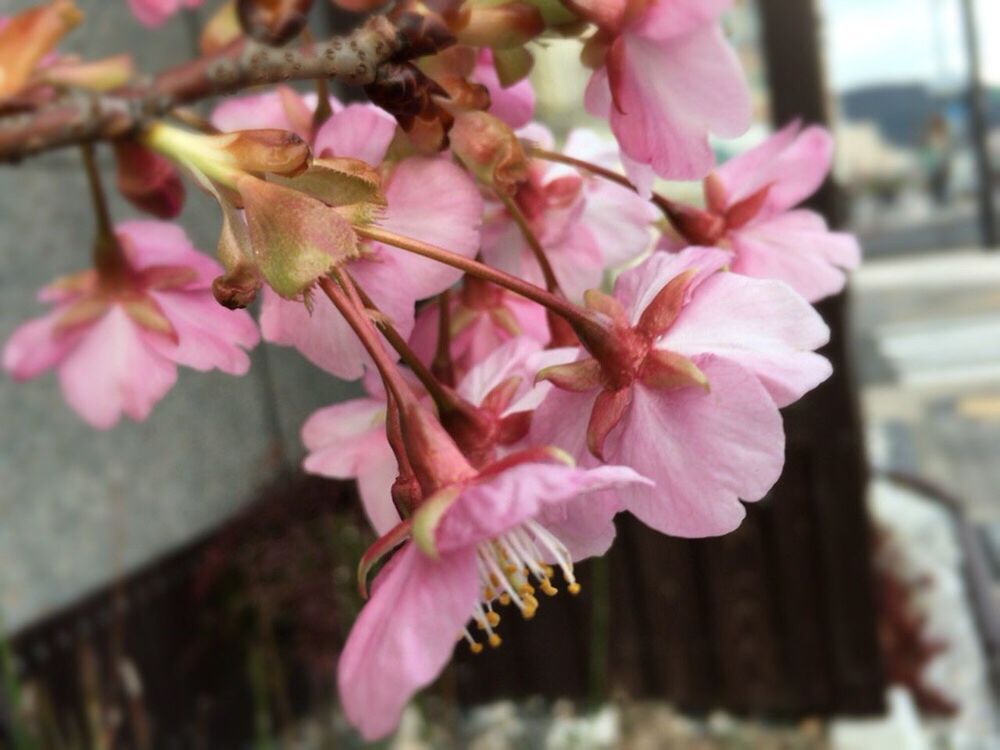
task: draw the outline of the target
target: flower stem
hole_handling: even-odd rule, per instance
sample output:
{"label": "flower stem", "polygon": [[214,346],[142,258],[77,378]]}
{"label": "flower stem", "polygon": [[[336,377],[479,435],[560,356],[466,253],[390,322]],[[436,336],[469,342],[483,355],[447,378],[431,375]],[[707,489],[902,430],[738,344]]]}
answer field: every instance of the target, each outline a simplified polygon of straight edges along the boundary
{"label": "flower stem", "polygon": [[573,325],[589,329],[598,324],[592,319],[586,311],[562,298],[530,283],[480,262],[436,246],[411,238],[405,237],[375,226],[355,226],[354,230],[358,236],[395,247],[434,260],[461,270],[469,275],[505,288],[537,303],[564,318]]}
{"label": "flower stem", "polygon": [[93,261],[100,277],[105,280],[120,279],[127,266],[123,251],[116,237],[105,193],[96,161],[94,146],[90,143],[83,143],[81,147],[82,158],[96,221],[96,236],[93,248]]}
{"label": "flower stem", "polygon": [[559,285],[553,269],[543,248],[524,214],[514,199],[503,190],[494,186],[494,192],[518,227],[541,269],[547,290],[553,293],[559,293]]}
{"label": "flower stem", "polygon": [[366,308],[377,314],[376,324],[386,339],[403,361],[413,372],[432,398],[441,412],[456,408],[456,401],[454,395],[450,393],[420,359],[394,326],[382,313],[367,294],[346,272],[334,271],[342,286],[348,289],[348,294],[353,293]]}
{"label": "flower stem", "polygon": [[411,403],[414,399],[412,392],[379,340],[374,325],[366,315],[334,281],[328,277],[321,277],[317,283],[348,323],[374,362],[387,389],[400,405]]}
{"label": "flower stem", "polygon": [[436,348],[431,367],[432,371],[439,380],[450,387],[455,385],[454,365],[451,353],[451,312],[450,307],[451,291],[447,288],[437,297],[438,313],[438,335]]}

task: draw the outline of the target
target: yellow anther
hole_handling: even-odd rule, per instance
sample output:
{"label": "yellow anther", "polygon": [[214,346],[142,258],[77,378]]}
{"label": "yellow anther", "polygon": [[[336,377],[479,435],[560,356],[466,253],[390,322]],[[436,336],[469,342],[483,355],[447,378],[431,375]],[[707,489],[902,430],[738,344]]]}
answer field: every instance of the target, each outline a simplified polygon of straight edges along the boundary
{"label": "yellow anther", "polygon": [[495,612],[491,611],[486,613],[486,617],[488,622],[491,627],[495,627],[499,624],[501,619],[499,614]]}
{"label": "yellow anther", "polygon": [[518,587],[518,593],[522,596],[529,596],[534,593],[535,589],[528,583],[525,583]]}
{"label": "yellow anther", "polygon": [[507,575],[512,575],[518,571],[517,567],[511,564],[506,564],[503,569]]}
{"label": "yellow anther", "polygon": [[542,567],[542,569],[548,579],[554,577],[555,573],[554,569],[550,565],[546,565]]}
{"label": "yellow anther", "polygon": [[484,621],[478,620],[477,619],[476,624],[477,629],[481,631],[485,630],[486,626]]}
{"label": "yellow anther", "polygon": [[540,587],[542,592],[548,596],[554,596],[558,593],[558,589],[553,586],[548,578],[546,578],[541,581]]}
{"label": "yellow anther", "polygon": [[575,582],[570,583],[567,589],[571,595],[576,595],[580,593],[581,588],[580,584],[574,581]]}
{"label": "yellow anther", "polygon": [[490,576],[490,582],[493,587],[500,587],[500,581],[495,574],[491,573]]}
{"label": "yellow anther", "polygon": [[537,611],[537,606],[525,606],[521,612],[523,619],[528,620],[533,619]]}
{"label": "yellow anther", "polygon": [[488,586],[483,589],[483,599],[487,601],[492,601],[495,595],[493,588]]}
{"label": "yellow anther", "polygon": [[511,598],[507,592],[502,592],[499,597],[499,601],[501,605],[506,606],[511,603]]}
{"label": "yellow anther", "polygon": [[502,640],[497,634],[493,633],[489,637],[489,645],[493,648],[498,648],[502,644]]}
{"label": "yellow anther", "polygon": [[476,642],[471,642],[469,645],[470,651],[474,654],[480,654],[483,650],[483,644]]}

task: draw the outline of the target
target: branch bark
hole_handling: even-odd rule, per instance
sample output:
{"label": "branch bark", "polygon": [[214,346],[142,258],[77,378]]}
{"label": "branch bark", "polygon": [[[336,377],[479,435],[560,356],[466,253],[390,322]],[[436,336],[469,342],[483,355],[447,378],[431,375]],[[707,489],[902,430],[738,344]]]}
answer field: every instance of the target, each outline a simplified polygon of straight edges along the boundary
{"label": "branch bark", "polygon": [[296,47],[282,48],[270,47],[249,39],[240,41],[221,53],[189,62],[161,73],[147,84],[103,95],[73,92],[34,110],[0,117],[0,162],[13,162],[34,154],[70,145],[119,138],[134,132],[145,123],[166,114],[176,107],[216,96],[234,93],[253,86],[305,79],[332,78],[350,85],[364,86],[375,82],[381,66],[390,61],[405,59],[410,42],[392,21],[383,16],[374,16],[351,34],[317,43],[304,43]]}

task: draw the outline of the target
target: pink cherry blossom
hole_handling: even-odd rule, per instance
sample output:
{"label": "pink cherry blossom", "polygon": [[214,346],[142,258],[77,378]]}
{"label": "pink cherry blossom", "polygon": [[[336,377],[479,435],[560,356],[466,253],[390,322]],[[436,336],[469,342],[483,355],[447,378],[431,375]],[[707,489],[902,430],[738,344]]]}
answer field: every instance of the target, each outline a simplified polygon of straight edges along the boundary
{"label": "pink cherry blossom", "polygon": [[486,86],[490,94],[491,102],[489,112],[505,122],[511,127],[516,129],[527,125],[533,117],[535,108],[535,95],[530,81],[526,78],[508,87],[504,87],[499,80],[493,61],[493,52],[487,48],[482,48],[478,55],[472,78],[476,82]]}
{"label": "pink cherry blossom", "polygon": [[[301,436],[308,453],[302,467],[308,472],[338,479],[357,479],[362,504],[372,527],[380,536],[389,532],[401,519],[391,500],[390,491],[398,472],[398,466],[385,433],[386,405],[384,386],[372,370],[368,370],[362,380],[367,395],[323,408],[313,413],[303,425]],[[556,361],[551,353],[541,351],[540,344],[524,337],[505,343],[465,375],[456,387],[456,392],[474,407],[488,412],[485,416],[496,420],[498,429],[488,437],[489,445],[477,445],[480,451],[488,452],[490,461],[505,454],[527,433],[527,422],[519,419],[536,408],[551,387],[546,383],[534,384],[534,375],[540,369]],[[415,391],[426,397],[423,391],[415,387]]]}
{"label": "pink cherry blossom", "polygon": [[27,380],[55,367],[66,402],[91,426],[105,430],[117,423],[122,414],[141,422],[175,382],[177,364],[203,371],[218,369],[238,376],[246,373],[250,364],[246,351],[256,345],[260,337],[248,314],[226,310],[217,304],[211,293],[211,280],[222,272],[216,262],[194,250],[182,229],[172,224],[152,221],[135,221],[118,225],[117,234],[125,255],[126,267],[111,280],[91,271],[62,279],[41,291],[39,298],[55,306],[47,315],[24,324],[13,333],[3,351],[3,367],[17,380]]}
{"label": "pink cherry blossom", "polygon": [[161,25],[171,16],[183,8],[195,8],[200,6],[204,0],[128,0],[129,6],[133,14],[140,23],[150,27],[156,27]]}
{"label": "pink cherry blossom", "polygon": [[735,52],[726,42],[718,19],[731,0],[657,0],[635,3],[576,0],[573,4],[587,18],[597,24],[599,30],[588,48],[604,61],[591,78],[585,101],[589,113],[608,119],[621,148],[628,172],[638,186],[649,187],[651,172],[668,179],[697,179],[705,176],[714,162],[708,139],[709,132],[722,137],[736,137],[750,126],[751,104],[746,81]]}
{"label": "pink cherry blossom", "polygon": [[716,536],[735,530],[746,513],[740,502],[762,499],[777,479],[783,466],[784,436],[779,408],[792,402],[830,376],[830,363],[812,351],[827,342],[828,329],[812,308],[782,282],[753,279],[719,271],[728,261],[728,254],[718,249],[692,248],[677,255],[658,253],[639,267],[621,275],[613,297],[591,297],[588,301],[608,327],[608,353],[601,362],[585,358],[577,349],[566,352],[568,364],[541,373],[557,386],[535,412],[531,436],[533,442],[557,445],[585,462],[595,462],[594,454],[612,463],[630,466],[656,482],[656,489],[633,487],[618,492],[622,504],[649,526],[668,534],[690,537]]}
{"label": "pink cherry blossom", "polygon": [[[550,336],[544,308],[537,304],[504,289],[466,276],[461,288],[449,296],[450,353],[457,376],[461,376],[507,341],[519,336],[524,336],[542,346],[548,342]],[[425,363],[431,363],[437,348],[440,322],[438,302],[434,301],[426,305],[418,314],[409,344]]]}
{"label": "pink cherry blossom", "polygon": [[[542,247],[563,292],[571,299],[580,299],[586,290],[600,285],[606,268],[636,258],[650,247],[650,227],[656,215],[649,203],[625,188],[535,159],[530,165],[528,180],[519,186],[514,199]],[[521,230],[501,204],[492,202],[487,208],[483,231],[483,256],[491,265],[538,284],[544,283],[539,265]],[[547,147],[552,137],[539,125],[521,131],[520,135]],[[590,137],[578,131],[569,145],[581,150]]]}
{"label": "pink cherry blossom", "polygon": [[709,212],[724,219],[724,233],[718,240],[733,250],[732,271],[750,276],[779,279],[786,282],[811,302],[838,293],[846,283],[845,271],[857,268],[862,253],[854,235],[830,231],[824,219],[813,211],[793,208],[813,194],[825,180],[832,163],[833,143],[830,134],[822,127],[810,127],[800,131],[799,123],[792,123],[756,148],[725,163],[706,182]]}
{"label": "pink cherry blossom", "polygon": [[[427,526],[399,549],[376,578],[370,598],[353,626],[338,665],[338,683],[344,714],[368,742],[387,736],[397,726],[403,707],[414,693],[432,682],[448,662],[456,642],[464,636],[475,652],[482,649],[467,627],[472,621],[482,628],[486,641],[495,648],[502,642],[496,630],[502,618],[498,610],[505,602],[529,619],[539,606],[533,592],[536,586],[549,595],[555,593],[553,568],[558,568],[570,593],[579,591],[572,564],[581,558],[547,527],[550,514],[558,518],[566,506],[585,503],[589,494],[645,481],[629,468],[607,466],[589,470],[554,463],[543,450],[485,469],[468,481],[442,489],[417,512],[412,523],[414,530]],[[437,515],[425,526],[421,515]],[[610,517],[605,523],[614,531]]]}

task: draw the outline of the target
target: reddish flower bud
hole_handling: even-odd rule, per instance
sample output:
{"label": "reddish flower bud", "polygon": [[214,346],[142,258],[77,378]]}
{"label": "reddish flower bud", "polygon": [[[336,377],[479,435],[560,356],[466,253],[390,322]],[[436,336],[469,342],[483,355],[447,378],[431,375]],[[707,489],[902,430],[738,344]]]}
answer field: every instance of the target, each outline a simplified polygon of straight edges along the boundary
{"label": "reddish flower bud", "polygon": [[462,113],[458,116],[451,133],[452,148],[455,154],[478,179],[513,194],[519,183],[527,180],[529,163],[519,140],[510,127],[497,118],[485,112],[473,111]]}
{"label": "reddish flower bud", "polygon": [[114,145],[117,168],[117,186],[122,195],[139,209],[162,219],[174,218],[179,214],[184,203],[185,191],[178,172],[166,158],[133,141],[117,141]]}
{"label": "reddish flower bud", "polygon": [[131,57],[127,55],[119,55],[90,62],[61,62],[46,67],[37,74],[37,80],[62,87],[80,88],[95,91],[109,91],[125,85],[132,77],[134,71]]}
{"label": "reddish flower bud", "polygon": [[229,134],[211,137],[216,140],[216,145],[234,159],[237,167],[247,172],[268,173],[291,176],[302,172],[308,167],[311,154],[308,144],[295,134],[288,131],[275,129],[261,129],[239,131]]}

